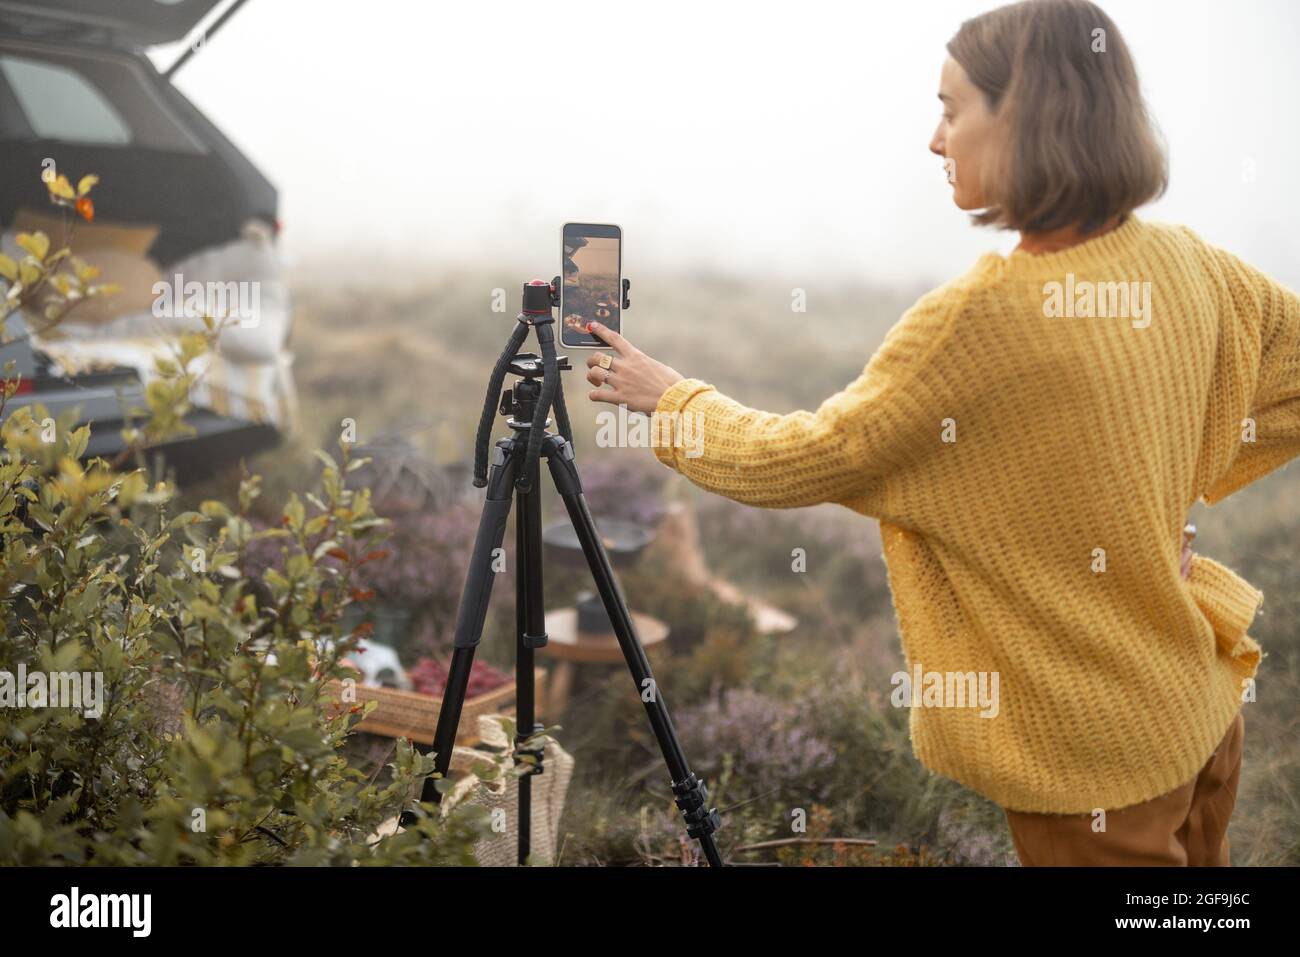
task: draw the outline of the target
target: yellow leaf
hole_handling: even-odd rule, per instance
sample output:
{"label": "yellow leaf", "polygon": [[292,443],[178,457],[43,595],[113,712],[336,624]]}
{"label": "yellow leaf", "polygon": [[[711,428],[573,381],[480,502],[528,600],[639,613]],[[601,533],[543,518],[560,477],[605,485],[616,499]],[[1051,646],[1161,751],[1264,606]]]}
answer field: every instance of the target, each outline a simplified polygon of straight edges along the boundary
{"label": "yellow leaf", "polygon": [[117,477],[115,473],[103,468],[98,468],[87,474],[83,487],[88,495],[104,490],[114,483]]}
{"label": "yellow leaf", "polygon": [[76,195],[66,175],[60,174],[53,182],[47,183],[50,192],[55,196],[65,199],[75,199]]}
{"label": "yellow leaf", "polygon": [[64,456],[59,463],[59,470],[64,478],[79,479],[84,475],[84,471],[79,463],[76,459]]}
{"label": "yellow leaf", "polygon": [[88,282],[96,278],[100,275],[100,268],[92,265],[88,264],[76,257],[72,257],[71,261],[74,270],[78,278],[84,283]]}
{"label": "yellow leaf", "polygon": [[49,239],[44,233],[39,231],[34,233],[19,233],[16,237],[17,244],[37,259],[43,261],[49,249]]}
{"label": "yellow leaf", "polygon": [[118,503],[123,507],[128,507],[140,497],[147,489],[147,480],[141,471],[137,470],[125,476],[122,481],[117,498]]}
{"label": "yellow leaf", "polygon": [[77,197],[86,195],[99,181],[99,177],[93,174],[88,174],[79,181],[77,188]]}
{"label": "yellow leaf", "polygon": [[206,338],[200,334],[187,333],[180,336],[180,345],[181,353],[180,360],[182,366],[187,367],[195,359],[208,351],[208,346]]}
{"label": "yellow leaf", "polygon": [[25,260],[19,265],[21,281],[23,285],[29,287],[34,285],[40,280],[41,274],[40,268],[29,260]]}
{"label": "yellow leaf", "polygon": [[6,255],[0,254],[0,276],[11,282],[17,279],[18,271],[16,262],[11,258]]}

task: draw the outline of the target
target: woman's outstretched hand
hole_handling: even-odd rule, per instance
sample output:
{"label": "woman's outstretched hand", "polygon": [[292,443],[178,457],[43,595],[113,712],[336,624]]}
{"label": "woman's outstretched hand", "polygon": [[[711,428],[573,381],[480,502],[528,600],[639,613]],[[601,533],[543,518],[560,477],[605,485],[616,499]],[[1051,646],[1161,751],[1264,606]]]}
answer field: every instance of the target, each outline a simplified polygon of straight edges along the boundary
{"label": "woman's outstretched hand", "polygon": [[631,411],[652,415],[666,389],[684,377],[673,369],[643,353],[618,333],[597,322],[591,322],[590,332],[608,345],[612,351],[612,361],[609,366],[608,386],[606,386],[606,370],[600,366],[601,357],[609,353],[596,352],[589,356],[587,379],[595,387],[588,396],[593,401],[624,405]]}

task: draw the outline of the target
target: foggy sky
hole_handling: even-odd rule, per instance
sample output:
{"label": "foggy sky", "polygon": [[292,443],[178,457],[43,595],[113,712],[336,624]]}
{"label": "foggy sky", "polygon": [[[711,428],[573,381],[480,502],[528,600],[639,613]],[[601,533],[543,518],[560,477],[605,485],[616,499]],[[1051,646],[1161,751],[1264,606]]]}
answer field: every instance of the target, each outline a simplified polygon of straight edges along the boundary
{"label": "foggy sky", "polygon": [[[561,224],[567,220],[616,222],[624,226],[626,274],[652,281],[655,272],[698,269],[810,279],[845,276],[875,282],[943,281],[967,268],[983,250],[1013,247],[1013,235],[972,227],[953,205],[941,163],[926,147],[941,113],[936,96],[944,46],[962,20],[998,4],[953,0],[901,3],[438,3],[409,0],[251,0],[178,76],[177,84],[280,187],[284,250],[295,264],[341,255],[422,265],[518,265],[539,273],[558,268]],[[1181,222],[1294,286],[1300,285],[1300,106],[1300,6],[1288,0],[1245,0],[1233,3],[1114,0],[1103,4],[1133,49],[1149,104],[1169,146],[1172,184],[1165,198],[1138,213],[1148,219]],[[169,64],[177,51],[164,47],[154,59]]]}

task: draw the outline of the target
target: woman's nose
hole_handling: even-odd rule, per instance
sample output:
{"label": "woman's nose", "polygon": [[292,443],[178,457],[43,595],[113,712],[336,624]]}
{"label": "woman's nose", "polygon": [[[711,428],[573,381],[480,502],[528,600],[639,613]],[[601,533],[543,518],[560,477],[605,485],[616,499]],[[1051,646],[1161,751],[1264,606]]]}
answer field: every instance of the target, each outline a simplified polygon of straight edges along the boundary
{"label": "woman's nose", "polygon": [[944,156],[944,141],[940,129],[937,128],[929,144],[930,151],[936,155]]}

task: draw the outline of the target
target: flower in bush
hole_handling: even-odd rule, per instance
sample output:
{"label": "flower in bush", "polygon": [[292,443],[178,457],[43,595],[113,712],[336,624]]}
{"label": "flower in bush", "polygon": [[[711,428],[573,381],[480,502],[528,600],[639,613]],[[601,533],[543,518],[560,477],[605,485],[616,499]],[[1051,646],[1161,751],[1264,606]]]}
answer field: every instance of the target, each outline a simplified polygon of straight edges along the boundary
{"label": "flower in bush", "polygon": [[459,602],[482,508],[470,502],[456,502],[435,511],[411,510],[401,501],[388,501],[376,504],[376,510],[391,521],[391,532],[386,542],[386,555],[365,565],[358,578],[385,600],[417,611],[454,611]]}
{"label": "flower in bush", "polygon": [[798,782],[802,786],[815,786],[817,775],[831,767],[835,759],[834,747],[811,730],[809,706],[798,702],[784,702],[749,688],[734,688],[721,691],[700,704],[682,710],[677,723],[685,750],[702,770],[712,773],[721,767],[724,756],[732,756],[737,777],[754,781],[788,780]]}
{"label": "flower in bush", "polygon": [[398,650],[409,660],[421,654],[437,654],[449,646],[482,508],[463,500],[432,510],[403,499],[388,499],[375,508],[391,522],[391,530],[382,552],[358,567],[358,582],[375,593],[377,604],[409,612],[410,630],[398,643]]}

